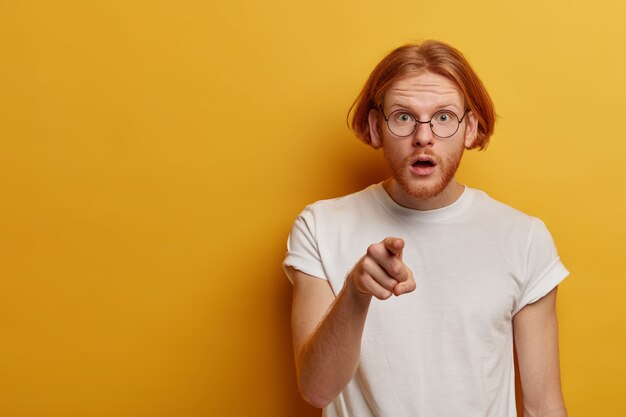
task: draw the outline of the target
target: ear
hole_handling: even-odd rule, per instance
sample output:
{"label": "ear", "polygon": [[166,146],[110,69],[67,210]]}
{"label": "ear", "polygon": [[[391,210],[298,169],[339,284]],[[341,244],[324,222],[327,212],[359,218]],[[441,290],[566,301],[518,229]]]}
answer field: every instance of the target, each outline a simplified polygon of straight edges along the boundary
{"label": "ear", "polygon": [[382,147],[382,136],[381,127],[380,112],[375,109],[371,109],[368,115],[368,119],[370,138],[370,144],[373,148],[377,149]]}
{"label": "ear", "polygon": [[475,116],[472,111],[468,111],[466,115],[465,140],[465,149],[472,149],[476,141],[478,134],[478,122]]}

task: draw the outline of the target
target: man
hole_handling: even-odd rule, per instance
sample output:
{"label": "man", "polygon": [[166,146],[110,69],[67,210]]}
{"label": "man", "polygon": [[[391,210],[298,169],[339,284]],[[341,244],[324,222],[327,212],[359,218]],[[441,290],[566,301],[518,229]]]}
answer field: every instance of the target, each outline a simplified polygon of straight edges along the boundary
{"label": "man", "polygon": [[376,66],[353,107],[352,128],[361,140],[376,148],[382,148],[392,178],[342,198],[318,202],[307,207],[296,220],[289,241],[284,267],[294,286],[292,324],[298,386],[303,397],[314,406],[324,409],[324,416],[447,417],[515,417],[514,348],[517,352],[523,399],[524,416],[566,416],[560,385],[556,304],[556,285],[569,274],[558,257],[551,235],[541,221],[494,200],[484,192],[461,185],[453,178],[465,149],[485,148],[494,129],[495,114],[490,97],[462,54],[450,46],[435,40],[396,48]]}

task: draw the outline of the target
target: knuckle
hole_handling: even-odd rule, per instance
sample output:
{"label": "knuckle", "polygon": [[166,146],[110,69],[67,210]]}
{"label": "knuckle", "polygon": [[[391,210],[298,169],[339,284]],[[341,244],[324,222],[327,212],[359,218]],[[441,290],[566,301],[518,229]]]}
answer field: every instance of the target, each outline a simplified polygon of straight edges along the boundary
{"label": "knuckle", "polygon": [[377,244],[371,244],[373,245],[369,245],[366,252],[368,256],[375,256],[377,253]]}
{"label": "knuckle", "polygon": [[391,270],[392,275],[398,277],[400,277],[402,274],[403,270],[402,266],[396,263],[397,264],[392,265]]}
{"label": "knuckle", "polygon": [[390,275],[394,277],[398,277],[401,278],[406,276],[405,271],[404,264],[399,260],[397,258],[393,258],[391,263],[389,266],[388,270]]}
{"label": "knuckle", "polygon": [[381,300],[386,300],[390,298],[393,293],[390,291],[384,290],[386,291],[381,291],[374,294],[375,297]]}
{"label": "knuckle", "polygon": [[396,281],[392,280],[385,280],[379,283],[385,290],[392,291],[396,284]]}

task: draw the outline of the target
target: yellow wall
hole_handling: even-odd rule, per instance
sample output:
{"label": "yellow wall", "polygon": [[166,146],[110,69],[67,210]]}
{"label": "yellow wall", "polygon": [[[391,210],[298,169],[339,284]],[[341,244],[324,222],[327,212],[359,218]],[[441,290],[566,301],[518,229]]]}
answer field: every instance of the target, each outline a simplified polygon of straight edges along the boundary
{"label": "yellow wall", "polygon": [[553,233],[561,255],[572,274],[559,291],[563,385],[570,416],[623,416],[625,319],[623,267],[626,220],[624,215],[626,62],[626,3],[621,0],[573,1],[449,1],[445,2],[328,0],[313,2],[273,1],[4,1],[0,2],[0,408],[0,417],[95,416],[318,416],[299,399],[295,390],[289,333],[290,285],[279,268],[293,217],[309,202],[354,191],[385,176],[381,155],[360,144],[345,127],[345,113],[374,64],[390,49],[404,42],[433,37],[452,43],[466,53],[492,94],[500,117],[496,134],[487,152],[467,154],[459,179],[544,220]]}

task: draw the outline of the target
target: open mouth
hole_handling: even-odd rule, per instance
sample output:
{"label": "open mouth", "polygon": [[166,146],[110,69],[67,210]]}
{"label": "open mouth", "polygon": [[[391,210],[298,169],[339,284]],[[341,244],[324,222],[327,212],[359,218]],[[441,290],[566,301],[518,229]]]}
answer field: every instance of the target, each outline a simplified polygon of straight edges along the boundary
{"label": "open mouth", "polygon": [[420,158],[415,161],[412,164],[413,167],[427,168],[436,166],[436,164],[432,159],[428,158]]}
{"label": "open mouth", "polygon": [[436,161],[432,157],[425,155],[416,157],[411,164],[411,168],[412,173],[416,175],[421,177],[425,177],[429,176],[434,173],[437,165]]}

